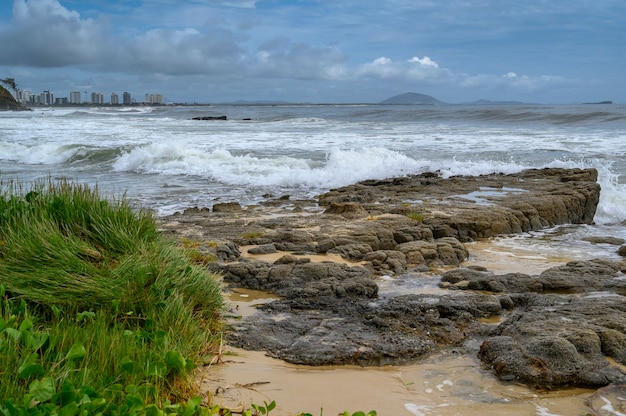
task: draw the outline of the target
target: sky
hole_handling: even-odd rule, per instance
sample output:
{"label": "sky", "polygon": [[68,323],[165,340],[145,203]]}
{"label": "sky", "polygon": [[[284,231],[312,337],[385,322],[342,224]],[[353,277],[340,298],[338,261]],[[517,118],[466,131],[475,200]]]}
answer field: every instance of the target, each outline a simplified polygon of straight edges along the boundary
{"label": "sky", "polygon": [[548,103],[577,103],[609,100],[626,104],[626,2],[622,0],[171,0],[0,0],[0,79],[14,78],[19,88],[38,93],[48,89],[57,97],[68,96],[70,91],[102,92],[107,102],[113,93],[129,92],[140,101],[146,93],[162,94],[167,102],[214,103],[242,100],[323,103],[374,103],[405,92],[425,93],[445,102],[460,103],[482,99]]}

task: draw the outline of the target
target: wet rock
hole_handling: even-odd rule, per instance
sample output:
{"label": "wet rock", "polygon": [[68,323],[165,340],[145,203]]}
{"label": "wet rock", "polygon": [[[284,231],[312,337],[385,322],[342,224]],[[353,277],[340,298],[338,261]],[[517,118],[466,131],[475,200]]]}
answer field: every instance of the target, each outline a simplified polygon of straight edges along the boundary
{"label": "wet rock", "polygon": [[606,236],[603,237],[599,236],[588,236],[590,237],[585,237],[581,240],[586,241],[595,244],[601,244],[620,245],[624,244],[625,240],[621,238]]}
{"label": "wet rock", "polygon": [[279,252],[278,251],[274,244],[264,244],[259,246],[258,246],[248,249],[248,253],[255,255],[271,254]]}
{"label": "wet rock", "polygon": [[618,322],[626,322],[626,300],[618,296],[604,298],[548,295],[535,295],[522,310],[517,311],[495,329],[489,338],[482,345],[478,357],[492,367],[496,375],[504,380],[514,380],[545,387],[570,386],[602,386],[611,383],[626,381],[626,374],[603,358],[606,354],[616,360],[623,359],[624,343],[624,324],[617,324],[619,329],[611,328]]}
{"label": "wet rock", "polygon": [[465,268],[461,268],[449,271],[442,275],[442,287],[450,289],[467,290],[481,290],[485,291],[517,293],[522,292],[537,292],[580,293],[602,290],[619,291],[626,287],[626,282],[619,279],[620,272],[626,268],[625,262],[618,262],[600,259],[570,262],[564,265],[548,269],[537,276],[531,276],[520,273],[497,275],[487,271],[481,271]]}
{"label": "wet rock", "polygon": [[229,336],[229,344],[246,348],[269,351],[270,355],[293,363],[311,365],[344,364],[379,365],[401,362],[418,358],[443,347],[460,345],[473,330],[479,330],[474,318],[491,316],[501,311],[499,300],[491,295],[469,294],[451,298],[435,296],[411,295],[371,301],[353,297],[345,300],[311,296],[280,300],[263,306],[264,314],[253,316],[235,324],[237,330]]}

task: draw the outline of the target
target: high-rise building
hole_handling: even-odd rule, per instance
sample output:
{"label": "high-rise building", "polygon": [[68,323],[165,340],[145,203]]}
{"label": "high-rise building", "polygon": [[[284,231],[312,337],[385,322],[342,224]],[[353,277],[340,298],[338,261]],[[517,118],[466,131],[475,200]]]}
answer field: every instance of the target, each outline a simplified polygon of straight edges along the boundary
{"label": "high-rise building", "polygon": [[124,92],[123,95],[123,104],[126,105],[131,105],[132,103],[132,98],[130,93],[126,92]]}
{"label": "high-rise building", "polygon": [[96,92],[92,92],[91,95],[91,103],[93,104],[100,105],[104,103],[104,98],[102,93]]}
{"label": "high-rise building", "polygon": [[50,91],[46,90],[39,95],[39,104],[42,105],[52,105],[54,101],[54,99],[53,95]]}
{"label": "high-rise building", "polygon": [[162,105],[163,103],[163,96],[160,94],[145,94],[145,103],[150,104],[158,104]]}
{"label": "high-rise building", "polygon": [[82,100],[81,99],[81,92],[79,91],[72,91],[71,93],[70,91],[69,102],[71,104],[81,104]]}
{"label": "high-rise building", "polygon": [[110,101],[111,105],[119,105],[120,103],[119,99],[119,95],[115,93],[113,93],[112,92]]}
{"label": "high-rise building", "polygon": [[26,104],[26,103],[30,103],[32,94],[31,91],[18,89],[16,91],[16,100],[21,103]]}

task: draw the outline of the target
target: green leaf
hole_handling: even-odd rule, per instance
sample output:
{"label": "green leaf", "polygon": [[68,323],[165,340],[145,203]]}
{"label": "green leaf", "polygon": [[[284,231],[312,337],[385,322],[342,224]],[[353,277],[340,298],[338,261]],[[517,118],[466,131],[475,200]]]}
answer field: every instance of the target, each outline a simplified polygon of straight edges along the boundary
{"label": "green leaf", "polygon": [[33,398],[40,402],[44,402],[52,399],[56,391],[53,379],[49,377],[45,377],[41,379],[31,382],[29,386],[29,394],[33,396]]}
{"label": "green leaf", "polygon": [[43,375],[45,371],[42,365],[36,362],[24,362],[18,369],[18,376],[22,379],[27,379],[33,377],[39,377]]}
{"label": "green leaf", "polygon": [[84,358],[86,354],[86,350],[82,343],[78,342],[77,342],[72,345],[72,346],[67,354],[65,358],[69,360],[76,360]]}
{"label": "green leaf", "polygon": [[95,317],[95,313],[90,311],[82,311],[84,312],[77,313],[76,322],[80,322],[89,320],[93,320]]}
{"label": "green leaf", "polygon": [[134,361],[128,356],[126,356],[121,359],[120,364],[123,370],[131,374],[133,374],[136,370],[138,368],[138,364]]}
{"label": "green leaf", "polygon": [[74,416],[78,414],[80,410],[78,405],[76,402],[72,402],[67,405],[62,407],[59,413],[59,416]]}
{"label": "green leaf", "polygon": [[138,396],[132,394],[128,394],[124,399],[125,403],[129,408],[134,410],[138,410],[144,407],[144,403],[142,399]]}
{"label": "green leaf", "polygon": [[168,367],[178,370],[183,370],[186,366],[186,361],[184,357],[178,351],[170,350],[165,355],[165,362]]}
{"label": "green leaf", "polygon": [[15,342],[18,342],[20,338],[21,334],[17,329],[9,327],[10,328],[6,328],[5,331]]}
{"label": "green leaf", "polygon": [[156,405],[152,404],[145,407],[144,410],[146,416],[161,416],[165,413],[159,409]]}
{"label": "green leaf", "polygon": [[27,318],[23,320],[19,326],[18,330],[21,332],[27,331],[33,327],[33,322],[29,319]]}
{"label": "green leaf", "polygon": [[52,305],[51,308],[52,312],[54,316],[54,317],[58,319],[60,315],[61,310],[55,305]]}
{"label": "green leaf", "polygon": [[34,350],[32,351],[37,351],[40,349],[48,342],[49,338],[49,334],[45,333],[34,333],[32,339],[32,344],[29,346]]}
{"label": "green leaf", "polygon": [[147,366],[145,374],[147,375],[145,376],[152,376],[163,377],[167,375],[168,371],[167,365],[163,362],[159,361],[155,362],[149,362]]}

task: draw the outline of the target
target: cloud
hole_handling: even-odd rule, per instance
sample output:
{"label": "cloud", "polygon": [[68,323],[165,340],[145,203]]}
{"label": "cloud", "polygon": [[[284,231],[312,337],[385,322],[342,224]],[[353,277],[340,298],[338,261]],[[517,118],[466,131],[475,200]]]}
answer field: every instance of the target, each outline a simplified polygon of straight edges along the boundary
{"label": "cloud", "polygon": [[26,65],[36,67],[55,67],[79,64],[86,64],[98,61],[106,44],[105,40],[110,34],[106,22],[92,19],[82,19],[77,12],[68,10],[60,5],[57,0],[14,0],[13,7],[13,25],[0,31],[0,63]]}
{"label": "cloud", "polygon": [[424,58],[413,57],[408,60],[404,61],[395,62],[386,57],[380,57],[368,63],[362,65],[357,69],[356,73],[358,77],[386,79],[393,79],[409,81],[413,82],[418,81],[429,83],[441,82],[445,79],[449,79],[449,70],[440,67],[437,63],[427,56],[422,57]]}
{"label": "cloud", "polygon": [[295,79],[312,79],[335,80],[344,78],[346,71],[343,64],[346,58],[342,52],[335,47],[314,47],[304,43],[295,43],[284,37],[276,37],[261,44],[245,64],[252,75],[263,77],[283,77]]}
{"label": "cloud", "polygon": [[242,52],[230,32],[224,30],[220,31],[215,31],[210,35],[191,28],[180,30],[152,29],[130,40],[124,47],[117,58],[124,57],[117,65],[122,66],[128,71],[148,72],[172,75],[189,75],[226,73],[238,64]]}
{"label": "cloud", "polygon": [[459,86],[467,88],[474,88],[487,89],[500,88],[504,87],[530,91],[547,88],[555,86],[562,86],[572,84],[574,81],[561,76],[547,75],[532,76],[528,75],[519,75],[515,72],[511,71],[501,76],[488,74],[470,75],[464,74],[459,77]]}

